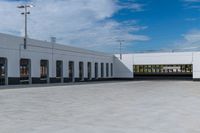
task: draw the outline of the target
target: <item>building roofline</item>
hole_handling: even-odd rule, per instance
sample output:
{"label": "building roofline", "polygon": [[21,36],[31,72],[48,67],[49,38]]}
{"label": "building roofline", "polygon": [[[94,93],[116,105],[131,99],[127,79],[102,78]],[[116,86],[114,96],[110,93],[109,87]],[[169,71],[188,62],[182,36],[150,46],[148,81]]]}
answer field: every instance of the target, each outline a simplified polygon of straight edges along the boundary
{"label": "building roofline", "polygon": [[[37,42],[38,42],[43,44],[48,46],[46,47],[52,47],[52,44],[54,44],[54,46],[68,48],[70,52],[71,51],[72,52],[79,51],[90,54],[93,53],[97,54],[97,55],[112,56],[114,55],[109,53],[103,52],[102,52],[91,50],[86,49],[82,48],[79,48],[75,46],[71,46],[63,44],[57,43],[53,43],[49,41],[35,39],[33,38],[28,38],[28,40],[33,41],[30,43]],[[23,39],[23,37],[13,35],[4,33],[0,33],[0,36],[4,36],[18,39]],[[36,44],[30,44],[33,45],[38,45]]]}

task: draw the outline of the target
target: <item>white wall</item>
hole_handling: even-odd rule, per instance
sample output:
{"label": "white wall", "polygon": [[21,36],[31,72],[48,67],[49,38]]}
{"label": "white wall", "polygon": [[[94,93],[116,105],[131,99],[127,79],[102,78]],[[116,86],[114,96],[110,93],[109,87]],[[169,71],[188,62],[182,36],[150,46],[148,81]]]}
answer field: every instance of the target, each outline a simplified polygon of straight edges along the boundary
{"label": "white wall", "polygon": [[154,53],[138,54],[133,54],[133,64],[136,65],[144,65],[142,64],[146,65],[151,64],[151,65],[162,64],[192,64],[192,54],[194,53],[190,52],[179,52],[175,53]]}
{"label": "white wall", "polygon": [[119,55],[116,55],[116,58],[114,60],[114,65],[113,63],[114,71],[114,77],[117,78],[133,78],[133,54],[126,54],[125,56],[124,54],[122,60],[119,59]]}
{"label": "white wall", "polygon": [[119,59],[119,55],[116,55],[116,57],[114,61],[114,70],[116,79],[118,77],[123,78],[132,77],[133,73],[133,65],[149,65],[164,64],[168,65],[179,64],[192,64],[193,66],[193,78],[196,79],[200,79],[200,52],[178,52],[174,53],[146,53],[128,54],[124,54],[122,60]]}
{"label": "white wall", "polygon": [[196,79],[200,79],[200,52],[194,52],[193,55],[193,78]]}
{"label": "white wall", "polygon": [[[19,64],[21,58],[30,59],[31,61],[31,76],[34,77],[40,77],[40,60],[44,59],[49,61],[49,77],[55,77],[56,75],[56,61],[59,60],[63,61],[63,75],[64,77],[68,77],[68,62],[70,61],[74,61],[75,65],[75,77],[78,78],[79,76],[79,61],[83,61],[84,63],[84,77],[87,78],[87,63],[90,62],[92,63],[92,77],[94,77],[94,63],[96,62],[100,64],[101,62],[106,63],[113,63],[114,55],[99,52],[88,50],[57,44],[53,44],[48,42],[35,40],[31,39],[28,39],[27,49],[25,51],[23,48],[23,38],[8,35],[0,33],[0,57],[6,57],[8,60],[8,77],[20,77]],[[100,69],[100,65],[99,68]]]}

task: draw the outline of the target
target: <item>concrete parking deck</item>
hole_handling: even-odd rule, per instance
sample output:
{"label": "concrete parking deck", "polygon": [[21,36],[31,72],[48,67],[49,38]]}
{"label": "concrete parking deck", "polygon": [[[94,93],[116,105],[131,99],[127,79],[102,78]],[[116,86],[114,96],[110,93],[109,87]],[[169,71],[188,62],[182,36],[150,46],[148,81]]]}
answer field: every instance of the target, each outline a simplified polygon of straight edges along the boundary
{"label": "concrete parking deck", "polygon": [[200,133],[200,82],[184,81],[133,81],[131,82],[113,82],[109,83],[74,85],[62,86],[36,87],[17,89],[6,89],[0,90],[0,132],[3,133]]}

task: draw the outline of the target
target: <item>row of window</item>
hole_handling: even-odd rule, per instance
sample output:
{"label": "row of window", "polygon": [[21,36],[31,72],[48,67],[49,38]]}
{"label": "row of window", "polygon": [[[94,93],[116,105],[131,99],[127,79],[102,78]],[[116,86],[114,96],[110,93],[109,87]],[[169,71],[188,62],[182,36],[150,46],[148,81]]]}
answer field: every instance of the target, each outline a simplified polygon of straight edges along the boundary
{"label": "row of window", "polygon": [[[23,82],[29,82],[29,80],[31,77],[31,60],[27,59],[21,59],[20,62],[20,81]],[[102,78],[111,76],[112,78],[113,74],[113,64],[111,63],[101,63],[100,66],[101,74],[100,72],[101,78]],[[47,80],[49,76],[49,61],[47,60],[41,60],[40,63],[40,78],[43,80]],[[92,68],[92,64],[91,62],[87,62],[87,77],[88,79],[92,79],[92,69],[94,69],[94,73],[96,80],[99,76],[99,63],[95,63],[94,66],[94,68]],[[6,74],[6,68],[7,62],[6,58],[0,58],[0,85],[2,81],[3,82],[4,82]],[[57,61],[56,62],[56,78],[61,78],[64,76],[63,73],[63,61],[59,60]],[[76,70],[74,68],[74,63],[73,61],[69,61],[68,68],[69,80],[70,78],[72,82],[74,79],[74,74]],[[84,80],[84,62],[79,62],[79,76],[80,80]],[[105,73],[106,71],[106,75],[104,75],[104,64],[106,66]]]}
{"label": "row of window", "polygon": [[185,65],[135,65],[134,68],[134,73],[138,74],[142,73],[140,74],[145,73],[162,73],[160,74],[165,73],[189,73],[189,74],[191,73],[192,75],[192,66],[191,64],[187,64]]}
{"label": "row of window", "polygon": [[[64,76],[62,75],[63,67],[62,69],[63,63],[62,61],[57,61],[56,64],[56,77],[58,78]],[[68,72],[69,70],[69,77],[71,80],[74,76],[74,71],[75,73],[74,67],[74,63],[73,61],[69,61]],[[107,76],[108,78],[110,73],[111,77],[113,76],[113,64],[111,63],[106,63],[106,78]],[[47,75],[48,65],[47,61],[41,60],[41,64],[45,64],[47,65],[41,65],[41,74],[43,75]],[[79,62],[79,78],[82,80],[84,80],[84,62]],[[91,79],[92,77],[92,64],[91,62],[87,62],[87,75],[88,79]],[[94,72],[95,78],[98,78],[99,72],[98,73],[99,69],[99,63],[95,63],[94,66]],[[105,77],[104,74],[104,63],[101,63],[101,78],[104,78]],[[46,63],[42,63],[42,62],[46,62]],[[47,71],[44,71],[45,70]]]}

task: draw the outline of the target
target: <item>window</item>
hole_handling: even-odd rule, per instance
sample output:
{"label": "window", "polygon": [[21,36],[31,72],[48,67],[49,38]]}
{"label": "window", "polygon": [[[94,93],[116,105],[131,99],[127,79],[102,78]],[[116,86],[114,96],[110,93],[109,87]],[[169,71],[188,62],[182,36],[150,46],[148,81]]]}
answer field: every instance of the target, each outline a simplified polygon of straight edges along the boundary
{"label": "window", "polygon": [[104,75],[104,63],[101,63],[101,76],[103,79]]}
{"label": "window", "polygon": [[98,77],[98,63],[95,63],[95,79],[99,78]]}
{"label": "window", "polygon": [[91,62],[88,62],[87,66],[88,70],[88,79],[91,79],[92,75],[92,71],[91,68],[92,70],[91,66]]}
{"label": "window", "polygon": [[83,62],[79,62],[79,76],[80,80],[84,80],[84,63]]}
{"label": "window", "polygon": [[41,60],[40,63],[40,78],[43,79],[47,80],[49,71],[48,68],[48,63],[49,65],[48,60]]}
{"label": "window", "polygon": [[142,73],[144,72],[144,66],[139,66],[139,72]]}
{"label": "window", "polygon": [[68,66],[69,72],[69,78],[72,83],[74,79],[74,62],[73,61],[69,61],[69,68]]}
{"label": "window", "polygon": [[150,65],[147,66],[148,68],[147,72],[150,73],[152,72],[152,66]]}
{"label": "window", "polygon": [[192,65],[190,64],[188,65],[134,65],[134,73],[137,74],[175,74],[173,73],[180,74],[190,74],[191,76],[192,72]]}
{"label": "window", "polygon": [[109,65],[110,64],[106,63],[106,77],[109,77]]}
{"label": "window", "polygon": [[62,78],[63,74],[63,62],[61,61],[56,61],[56,78]]}
{"label": "window", "polygon": [[5,58],[0,58],[0,85],[5,85],[6,83],[5,84],[6,80],[7,66],[6,67],[7,62]]}
{"label": "window", "polygon": [[22,83],[26,83],[24,84],[29,83],[30,83],[31,73],[31,61],[28,59],[21,59],[20,62],[20,82]]}
{"label": "window", "polygon": [[111,67],[110,65],[111,71],[111,77],[113,77],[113,64],[111,62]]}

